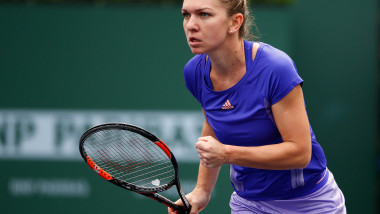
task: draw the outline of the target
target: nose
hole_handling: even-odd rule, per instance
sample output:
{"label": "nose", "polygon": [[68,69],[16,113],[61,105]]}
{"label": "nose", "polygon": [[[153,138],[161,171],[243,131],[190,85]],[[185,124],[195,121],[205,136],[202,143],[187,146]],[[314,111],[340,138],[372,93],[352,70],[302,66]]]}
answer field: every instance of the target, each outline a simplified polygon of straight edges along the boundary
{"label": "nose", "polygon": [[199,26],[196,21],[195,17],[193,17],[191,16],[187,21],[186,25],[186,29],[189,31],[197,31],[199,30]]}

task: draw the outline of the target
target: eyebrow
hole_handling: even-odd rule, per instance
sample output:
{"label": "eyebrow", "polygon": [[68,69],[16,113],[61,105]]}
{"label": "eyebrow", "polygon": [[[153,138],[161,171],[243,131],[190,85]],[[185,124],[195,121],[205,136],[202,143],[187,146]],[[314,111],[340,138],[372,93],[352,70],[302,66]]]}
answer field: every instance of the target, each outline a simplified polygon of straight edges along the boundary
{"label": "eyebrow", "polygon": [[[197,9],[196,8],[195,12],[201,12],[208,9],[212,10],[213,9],[208,7],[205,7]],[[180,10],[183,12],[185,11],[186,12],[189,12],[185,9]]]}

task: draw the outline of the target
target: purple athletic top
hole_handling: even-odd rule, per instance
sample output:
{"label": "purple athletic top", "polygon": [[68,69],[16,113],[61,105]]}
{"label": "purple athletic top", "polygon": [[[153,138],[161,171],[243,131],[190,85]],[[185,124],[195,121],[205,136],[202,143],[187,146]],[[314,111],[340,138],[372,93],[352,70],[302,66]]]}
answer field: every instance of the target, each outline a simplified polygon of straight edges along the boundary
{"label": "purple athletic top", "polygon": [[[253,62],[252,57],[252,42],[244,41],[246,66],[246,73],[238,83],[225,91],[214,91],[210,78],[210,71],[211,63],[205,54],[195,56],[185,65],[184,72],[186,87],[198,101],[204,110],[208,121],[219,141],[224,144],[240,146],[257,146],[281,143],[283,140],[276,126],[271,110],[271,106],[279,101],[284,97],[296,86],[303,83],[291,58],[283,52],[265,43],[261,43]],[[238,195],[249,200],[272,200],[293,198],[303,196],[315,191],[321,187],[327,179],[326,173],[326,160],[323,150],[316,140],[313,130],[311,128],[312,157],[308,166],[304,169],[282,170],[267,170],[231,165],[231,182]]]}

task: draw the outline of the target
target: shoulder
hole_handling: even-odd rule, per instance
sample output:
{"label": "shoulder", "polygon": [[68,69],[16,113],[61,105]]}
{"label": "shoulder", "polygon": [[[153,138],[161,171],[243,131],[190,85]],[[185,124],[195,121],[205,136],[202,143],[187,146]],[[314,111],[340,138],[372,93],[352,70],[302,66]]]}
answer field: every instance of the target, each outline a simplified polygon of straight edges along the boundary
{"label": "shoulder", "polygon": [[185,81],[188,83],[194,82],[200,77],[202,72],[201,71],[202,65],[206,64],[205,63],[205,55],[196,55],[188,61],[184,67],[184,73]]}
{"label": "shoulder", "polygon": [[205,63],[205,55],[196,55],[188,61],[184,67],[184,74],[185,84],[187,88],[193,95],[195,97],[198,99],[198,94],[199,88],[201,84],[200,83],[202,79],[202,64],[204,67]]}
{"label": "shoulder", "polygon": [[260,58],[258,63],[263,72],[262,75],[263,75],[273,80],[273,78],[278,79],[276,78],[283,79],[294,79],[299,75],[295,64],[291,57],[283,51],[276,48],[270,45],[264,43],[260,43],[261,49]]}
{"label": "shoulder", "polygon": [[184,68],[185,73],[186,72],[189,72],[199,69],[199,66],[203,63],[201,62],[206,63],[204,62],[205,60],[205,56],[203,55],[196,55],[190,59],[186,64]]}
{"label": "shoulder", "polygon": [[268,94],[269,99],[272,104],[276,103],[289,93],[295,86],[299,84],[303,85],[303,80],[299,75],[296,68],[295,64],[291,58],[284,52],[272,46],[263,43],[263,47],[260,59],[263,70],[262,74],[266,77],[268,81],[266,86]]}
{"label": "shoulder", "polygon": [[288,69],[293,69],[295,68],[295,64],[291,57],[283,51],[272,46],[268,44],[263,43],[260,45],[264,46],[262,48],[261,59],[265,62],[272,68],[276,70],[281,69],[279,70]]}

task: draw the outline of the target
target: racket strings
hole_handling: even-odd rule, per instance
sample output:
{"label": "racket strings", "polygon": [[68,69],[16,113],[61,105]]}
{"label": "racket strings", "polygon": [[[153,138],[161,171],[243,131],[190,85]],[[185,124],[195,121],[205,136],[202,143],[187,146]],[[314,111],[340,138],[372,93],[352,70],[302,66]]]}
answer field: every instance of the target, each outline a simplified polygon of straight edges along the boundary
{"label": "racket strings", "polygon": [[[121,156],[121,159],[125,159],[123,160],[130,163],[129,165],[120,165],[118,160],[113,157],[112,157],[108,154],[112,151],[113,153],[117,153],[118,152],[115,147],[114,147],[111,143],[110,146],[105,149],[103,147],[105,146],[101,144],[98,145],[102,145],[103,146],[96,149],[98,150],[96,150],[92,147],[88,147],[89,149],[93,151],[93,153],[97,153],[98,154],[98,158],[100,158],[108,167],[117,169],[120,171],[129,171],[133,169],[134,167],[138,165],[138,163],[136,163],[134,164],[132,160],[128,158],[125,158],[128,156]],[[103,166],[105,165],[101,165],[102,168],[107,168]],[[96,160],[96,159],[94,156],[93,158]],[[110,160],[113,159],[113,161]]]}
{"label": "racket strings", "polygon": [[[146,161],[147,162],[137,162],[133,159],[133,155],[131,159],[129,155],[134,154],[132,153],[128,153],[128,151],[123,147],[116,147],[112,144],[108,144],[110,145],[110,149],[115,153],[119,153],[120,151],[128,155],[123,155],[120,160],[124,162],[125,161],[129,164],[127,165],[123,165],[125,164],[119,165],[117,161],[115,161],[115,164],[121,167],[117,167],[117,169],[122,172],[127,172],[132,170],[139,166],[140,167],[142,167],[149,164],[151,161],[152,160],[148,161],[146,160],[144,156],[142,156]],[[113,142],[118,142],[124,139],[111,139],[113,138],[109,139]],[[105,152],[102,148],[102,152],[97,151],[103,156],[105,156],[101,154],[104,154],[108,156],[106,150]],[[141,149],[136,150],[142,155],[143,155],[145,154],[141,154]],[[108,159],[106,159],[102,161],[106,161]],[[112,137],[112,136],[113,135],[109,136]],[[134,143],[135,145],[137,144],[135,143]]]}
{"label": "racket strings", "polygon": [[[137,156],[129,151],[125,149],[125,146],[115,146],[117,142],[127,141],[124,139],[116,138],[111,134],[108,139],[103,138],[106,136],[102,135],[96,136],[100,133],[97,133],[97,135],[93,135],[98,138],[93,142],[97,142],[99,147],[96,151],[99,155],[99,156],[103,161],[108,162],[119,165],[118,162],[127,162],[128,165],[123,164],[124,171],[121,167],[114,167],[124,172],[133,170],[136,166],[144,166],[152,162],[152,160],[147,160],[144,155],[149,155],[149,153],[142,153],[141,147],[134,150],[140,156]],[[108,154],[119,154],[117,159],[116,156],[111,156]],[[136,158],[142,159],[143,157],[144,161],[136,161]],[[134,145],[138,145],[135,142],[131,141]],[[114,162],[109,161],[110,158]],[[110,144],[109,142],[115,142]]]}
{"label": "racket strings", "polygon": [[[98,151],[99,154],[101,154],[100,159],[109,167],[115,168],[120,173],[116,173],[116,176],[120,177],[120,175],[123,175],[123,177],[128,176],[131,174],[125,175],[124,176],[125,170],[121,170],[123,169],[121,164],[119,164],[117,160],[114,160],[114,162],[110,161],[109,158],[109,155],[106,154],[108,153],[104,153],[104,149],[102,149],[103,153]],[[156,172],[160,170],[160,167],[158,170],[154,170],[150,169],[154,166],[150,166],[152,167],[144,168],[144,171],[150,170],[149,171],[148,173],[142,173],[139,171],[135,171],[134,174],[139,174],[139,176],[130,177],[129,180],[139,180],[139,182],[149,179],[149,177],[145,178],[145,179],[140,177],[145,177],[151,173],[158,173]],[[142,167],[147,165],[151,163],[153,161],[151,160],[147,160],[143,155],[143,157],[147,162],[146,163],[142,162],[139,164],[135,161],[130,162],[131,158],[122,160],[123,161],[129,162],[128,166],[123,168],[128,170],[129,171],[136,168],[137,167]],[[139,149],[137,153],[141,153],[142,149]],[[156,175],[160,175],[163,173],[159,173]],[[125,151],[126,150],[122,149],[121,150],[125,152]],[[104,165],[103,168],[107,168]],[[161,164],[160,164],[156,166],[163,165]],[[135,141],[134,144],[136,145]],[[112,147],[110,148],[115,148],[113,147]],[[123,156],[121,157],[126,157],[124,156]],[[162,166],[161,169],[163,169]]]}
{"label": "racket strings", "polygon": [[91,159],[101,168],[110,174],[114,177],[137,186],[149,188],[152,187],[156,188],[169,183],[174,179],[174,169],[169,158],[162,149],[161,149],[152,141],[138,134],[124,130],[103,130],[95,133],[87,138],[84,144],[84,148]]}
{"label": "racket strings", "polygon": [[[158,160],[152,160],[152,156],[149,151],[148,153],[146,148],[144,149],[141,145],[135,138],[140,136],[137,135],[136,137],[129,140],[124,138],[115,138],[113,134],[109,135],[110,139],[106,140],[105,141],[104,136],[97,136],[97,141],[100,142],[100,146],[97,151],[100,155],[102,157],[110,159],[109,153],[120,154],[124,154],[117,157],[122,161],[128,162],[128,167],[124,168],[129,170],[126,171],[130,171],[130,169],[134,169],[134,166],[143,166],[151,163]],[[120,146],[117,142],[128,142],[133,144],[137,148],[130,148],[128,151],[126,146]],[[118,160],[113,155],[114,162],[118,162]],[[115,142],[111,144],[107,142]],[[132,145],[127,145],[130,147]]]}

